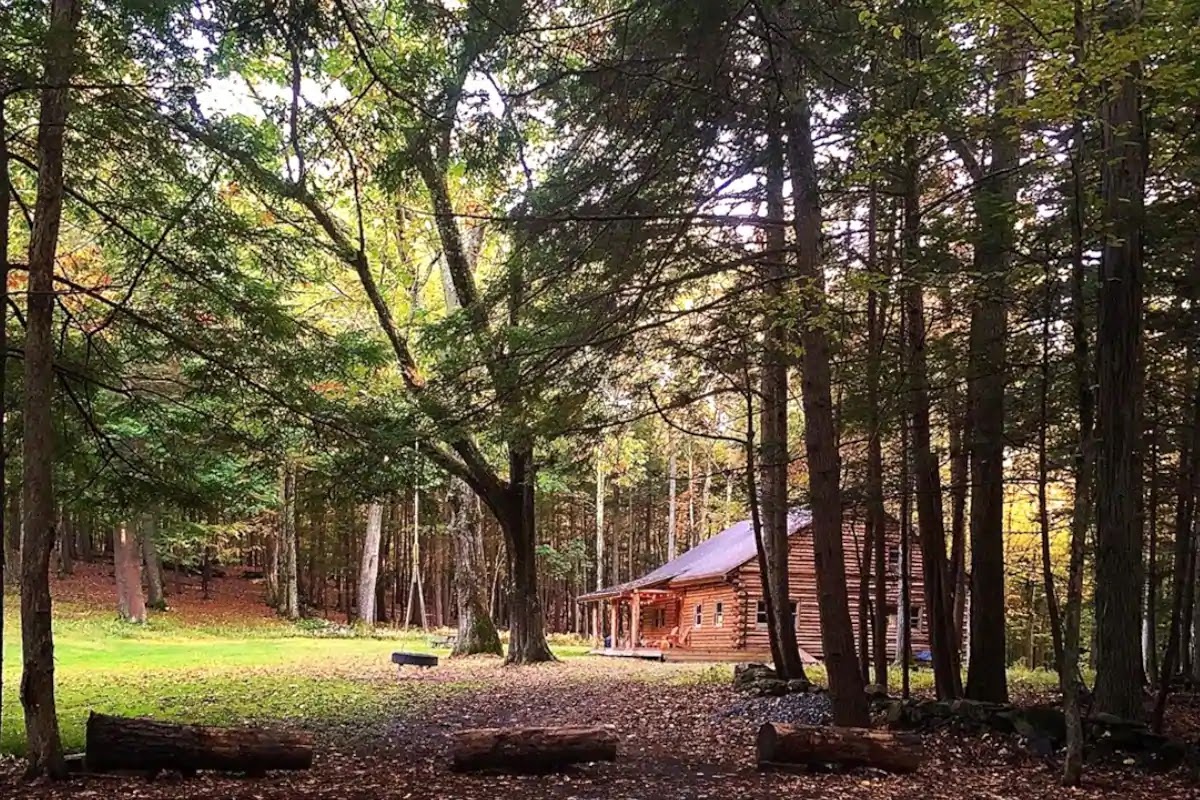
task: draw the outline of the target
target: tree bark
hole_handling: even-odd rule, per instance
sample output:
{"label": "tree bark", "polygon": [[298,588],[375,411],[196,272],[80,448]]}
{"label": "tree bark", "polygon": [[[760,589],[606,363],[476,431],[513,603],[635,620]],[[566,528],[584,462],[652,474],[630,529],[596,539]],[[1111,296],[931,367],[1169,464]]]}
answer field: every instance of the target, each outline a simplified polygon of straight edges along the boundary
{"label": "tree bark", "polygon": [[60,577],[65,577],[73,574],[74,561],[73,556],[73,546],[74,532],[70,517],[64,512],[59,513],[56,531],[56,550],[59,564],[58,573]]}
{"label": "tree bark", "polygon": [[969,451],[965,443],[969,438],[969,417],[963,404],[963,391],[957,386],[951,390],[950,454],[951,468],[951,554],[949,566],[949,587],[952,593],[953,621],[953,632],[961,661],[964,644],[963,635],[966,612],[968,589],[966,562],[967,504],[970,477],[969,466]]}
{"label": "tree bark", "polygon": [[376,623],[376,585],[378,574],[382,529],[383,506],[379,501],[373,501],[368,506],[366,531],[363,544],[359,574],[358,603],[358,620],[369,627]]}
{"label": "tree bark", "polygon": [[[907,700],[910,696],[911,628],[910,610],[911,606],[911,552],[912,506],[911,451],[908,425],[900,425],[900,528],[896,650],[896,662],[901,666],[901,697]],[[901,307],[899,332],[902,349],[907,339],[907,315]]]}
{"label": "tree bark", "polygon": [[142,590],[140,545],[135,528],[125,522],[121,522],[114,528],[114,568],[118,600],[118,613],[123,621],[141,624],[146,622],[146,603]]}
{"label": "tree bark", "polygon": [[413,523],[410,553],[410,578],[405,617],[405,627],[411,627],[414,613],[419,613],[420,625],[424,630],[427,626],[427,620],[421,558],[420,513],[420,489],[419,485],[413,488]]}
{"label": "tree bark", "polygon": [[603,463],[603,447],[598,445],[595,455],[596,462],[595,469],[595,536],[596,564],[595,587],[597,591],[604,589],[604,554],[605,546],[604,527],[605,505],[605,477]]}
{"label": "tree bark", "polygon": [[947,578],[946,548],[939,463],[932,449],[930,397],[925,348],[926,335],[923,287],[916,274],[920,237],[919,165],[915,140],[911,136],[906,144],[906,165],[902,247],[905,278],[904,302],[907,321],[906,362],[910,421],[912,432],[911,453],[922,564],[925,609],[937,694],[940,699],[956,698],[962,694],[959,661],[956,646],[957,637],[952,634],[953,611]]}
{"label": "tree bark", "polygon": [[886,514],[884,506],[882,438],[882,415],[880,403],[880,391],[883,351],[883,320],[885,316],[881,289],[887,278],[879,269],[878,248],[878,193],[873,181],[870,188],[869,206],[867,266],[871,273],[868,300],[867,402],[868,408],[867,500],[868,536],[873,552],[863,561],[874,568],[863,572],[871,572],[874,583],[873,647],[874,683],[885,688],[888,684],[887,625],[887,607]]}
{"label": "tree bark", "polygon": [[274,529],[266,532],[265,537],[265,566],[264,570],[265,586],[265,601],[268,606],[278,609],[280,602],[280,537],[279,528],[282,524],[282,516]]}
{"label": "tree bark", "polygon": [[800,64],[791,59],[791,42],[784,42],[781,94],[786,98],[787,146],[792,188],[795,265],[807,312],[800,322],[800,342],[802,346],[802,396],[812,519],[812,535],[823,646],[835,724],[863,727],[869,720],[863,679],[858,667],[847,589],[842,532],[840,465],[831,394],[830,348],[822,314],[826,301],[820,249],[821,215],[806,77]]}
{"label": "tree bark", "polygon": [[573,764],[616,760],[619,737],[615,731],[604,727],[543,727],[539,728],[509,728],[467,729],[456,734],[452,749],[452,764],[455,771],[501,770],[514,772],[535,773],[554,771]]}
{"label": "tree bark", "polygon": [[[6,588],[18,585],[19,557],[13,558],[10,541],[14,532],[20,530],[19,521],[12,527],[7,512],[7,501],[10,494],[15,497],[20,495],[7,483],[7,448],[5,444],[6,417],[9,410],[6,393],[7,387],[8,344],[7,327],[9,294],[8,290],[10,235],[11,189],[7,144],[6,95],[0,95],[0,701],[4,696],[4,659]],[[3,730],[3,708],[0,706],[0,730]]]}
{"label": "tree bark", "polygon": [[1017,185],[1015,174],[1020,164],[1020,129],[1010,115],[1023,102],[1025,51],[1014,28],[1006,25],[998,32],[998,51],[995,64],[995,107],[990,120],[990,164],[974,192],[978,236],[974,269],[980,276],[971,316],[969,396],[971,437],[971,644],[966,690],[968,698],[996,702],[1008,701],[1004,566],[1004,409],[1006,374],[1007,308],[1006,279],[1015,240]]}
{"label": "tree bark", "polygon": [[278,609],[279,614],[290,620],[299,619],[298,556],[297,551],[296,514],[296,466],[289,458],[282,469],[282,491],[279,527],[279,543],[280,565]]}
{"label": "tree bark", "polygon": [[[1096,604],[1098,645],[1095,709],[1131,719],[1141,717],[1143,676],[1140,655],[1140,605],[1142,578],[1142,533],[1138,507],[1141,494],[1140,451],[1143,374],[1141,350],[1143,309],[1142,244],[1146,150],[1141,103],[1141,63],[1135,59],[1105,90],[1100,116],[1102,143],[1101,229],[1105,231],[1101,251],[1097,348],[1097,421],[1098,431]],[[1114,37],[1134,34],[1142,24],[1140,0],[1110,0],[1103,14],[1105,31]]]}
{"label": "tree bark", "polygon": [[27,737],[28,775],[61,778],[66,774],[55,706],[51,596],[49,589],[49,561],[54,538],[53,444],[54,274],[64,192],[64,137],[68,113],[68,87],[74,70],[75,43],[81,11],[79,0],[51,0],[37,140],[38,167],[36,203],[28,257],[28,284],[24,370],[23,503],[24,514],[21,595],[23,666],[21,693]]}
{"label": "tree bark", "polygon": [[[1158,602],[1158,572],[1156,568],[1157,554],[1159,490],[1158,447],[1158,435],[1156,426],[1151,425],[1149,432],[1150,446],[1149,463],[1150,475],[1149,498],[1149,523],[1146,536],[1147,544],[1146,568],[1142,614],[1142,655],[1145,674],[1152,680],[1158,674],[1157,627],[1156,613]],[[1181,453],[1182,461],[1189,462],[1191,458],[1185,453]]]}
{"label": "tree bark", "polygon": [[16,587],[20,585],[22,545],[22,528],[21,491],[19,485],[8,488],[5,499],[4,520],[5,534],[3,543],[6,568],[5,573],[5,583],[10,586]]}
{"label": "tree bark", "polygon": [[478,654],[503,655],[500,637],[489,612],[486,594],[486,581],[482,531],[474,497],[465,482],[452,479],[448,500],[448,528],[454,544],[455,570],[454,575],[458,617],[458,636],[451,656],[462,656]]}
{"label": "tree bark", "polygon": [[[1200,296],[1200,243],[1198,243],[1187,285],[1187,297],[1191,315],[1185,374],[1193,385],[1190,427],[1181,450],[1178,477],[1171,612],[1167,643],[1162,661],[1157,695],[1151,722],[1155,733],[1161,733],[1171,684],[1183,652],[1185,620],[1185,601],[1190,596],[1194,565],[1193,540],[1195,536],[1195,517],[1197,481],[1200,476],[1200,362],[1200,313],[1195,309]],[[1151,470],[1158,466],[1152,463]]]}
{"label": "tree bark", "polygon": [[1046,599],[1048,621],[1051,631],[1055,670],[1059,674],[1061,683],[1063,652],[1061,622],[1051,556],[1051,530],[1048,498],[1047,494],[1049,479],[1047,432],[1050,426],[1049,411],[1050,378],[1051,316],[1053,312],[1051,264],[1047,257],[1044,274],[1045,290],[1046,294],[1042,321],[1039,402],[1038,451],[1038,512],[1040,533],[1043,586]]}
{"label": "tree bark", "polygon": [[147,607],[157,610],[166,610],[167,606],[165,598],[163,573],[162,564],[157,542],[158,534],[158,518],[152,514],[147,514],[142,517],[140,538],[147,582]]}
{"label": "tree bark", "polygon": [[258,775],[275,770],[304,770],[310,768],[313,755],[312,737],[306,733],[288,733],[245,728],[223,728],[169,723],[143,719],[115,717],[92,712],[89,716],[86,729],[86,766],[89,771],[143,771],[153,774],[163,770],[174,770],[189,774],[201,770],[236,772]]}
{"label": "tree bark", "polygon": [[677,513],[676,509],[677,495],[677,457],[672,428],[668,428],[668,492],[667,526],[668,530],[667,547],[667,561],[675,560],[678,553],[676,521]]}
{"label": "tree bark", "polygon": [[755,540],[757,562],[764,589],[762,597],[768,622],[768,642],[773,664],[784,664],[785,659],[781,651],[781,642],[775,626],[776,614],[774,609],[775,593],[766,590],[770,568],[767,553],[762,508],[758,483],[758,470],[756,452],[757,432],[755,422],[754,395],[748,367],[743,373],[744,383],[743,397],[746,411],[746,436],[744,448],[747,497]]}
{"label": "tree bark", "polygon": [[759,728],[756,741],[757,762],[759,769],[806,767],[822,767],[833,764],[845,767],[866,767],[894,773],[913,773],[919,768],[924,758],[919,741],[914,738],[889,732],[862,728],[810,726],[766,723]]}
{"label": "tree bark", "polygon": [[785,260],[786,232],[784,225],[784,162],[778,116],[773,105],[768,140],[767,211],[773,222],[767,230],[766,241],[767,251],[762,262],[764,301],[763,361],[760,380],[759,487],[762,521],[762,540],[766,571],[762,573],[764,594],[771,595],[769,634],[778,640],[778,657],[774,666],[782,679],[805,678],[792,616],[789,583],[789,521],[787,472],[789,464],[787,410],[788,398],[787,349],[791,323],[784,283],[788,280]]}
{"label": "tree bark", "polygon": [[[1070,226],[1072,275],[1071,290],[1073,356],[1072,361],[1079,425],[1078,443],[1075,458],[1075,478],[1064,627],[1064,649],[1062,683],[1066,738],[1062,784],[1071,787],[1078,786],[1082,775],[1084,736],[1080,703],[1082,680],[1079,670],[1079,654],[1085,546],[1092,508],[1092,475],[1094,467],[1093,420],[1094,413],[1086,306],[1084,240],[1086,198],[1083,180],[1084,133],[1083,126],[1083,90],[1076,96],[1073,110],[1071,145],[1069,157],[1071,180]],[[1085,54],[1086,31],[1082,0],[1073,0],[1072,69],[1077,73],[1082,71]]]}
{"label": "tree bark", "polygon": [[89,516],[85,516],[76,527],[76,548],[80,558],[85,563],[92,563],[95,557],[93,539],[93,532],[94,520]]}
{"label": "tree bark", "polygon": [[551,651],[545,637],[543,610],[538,591],[536,568],[536,525],[535,502],[536,476],[532,450],[510,446],[510,485],[506,493],[506,517],[502,523],[506,533],[510,573],[513,583],[509,594],[510,612],[510,641],[505,663],[525,664],[556,660]]}

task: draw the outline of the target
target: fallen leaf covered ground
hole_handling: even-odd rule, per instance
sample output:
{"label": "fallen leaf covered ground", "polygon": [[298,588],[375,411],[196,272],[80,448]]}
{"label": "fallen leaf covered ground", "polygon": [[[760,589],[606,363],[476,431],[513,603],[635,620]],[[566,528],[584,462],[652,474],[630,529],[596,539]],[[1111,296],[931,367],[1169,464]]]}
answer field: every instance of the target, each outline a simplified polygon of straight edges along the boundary
{"label": "fallen leaf covered ground", "polygon": [[[141,777],[80,777],[60,785],[20,783],[18,762],[6,762],[0,784],[6,798],[94,797],[156,798],[486,798],[501,796],[532,798],[812,798],[1173,798],[1200,797],[1186,770],[1156,775],[1130,769],[1090,768],[1083,788],[1065,791],[1057,785],[1057,764],[1028,754],[1016,739],[1000,736],[965,737],[945,731],[925,738],[926,763],[915,776],[887,776],[863,770],[839,774],[762,774],[753,769],[753,736],[762,719],[738,705],[741,701],[714,673],[683,665],[644,664],[584,659],[525,669],[504,668],[489,659],[452,664],[413,681],[466,680],[473,688],[421,706],[398,709],[394,716],[353,725],[314,726],[320,744],[312,771],[253,779],[205,774],[189,779],[165,774],[153,782]],[[620,757],[616,763],[589,765],[551,776],[461,775],[449,771],[447,754],[452,734],[464,728],[547,724],[612,725],[621,735]]]}
{"label": "fallen leaf covered ground", "polygon": [[[111,568],[86,564],[72,579],[55,582],[56,620],[70,645],[60,655],[60,682],[90,707],[134,707],[115,695],[140,694],[149,714],[170,719],[278,725],[311,729],[318,743],[313,769],[302,773],[277,773],[258,779],[202,773],[198,777],[84,776],[59,784],[21,782],[21,761],[0,758],[0,800],[43,798],[257,800],[321,798],[570,798],[576,800],[706,798],[736,800],[743,798],[1014,798],[1200,798],[1193,775],[1185,769],[1154,775],[1131,768],[1089,767],[1082,788],[1068,791],[1057,786],[1059,764],[1030,754],[1015,737],[937,732],[924,735],[926,762],[916,775],[894,777],[860,769],[842,774],[762,774],[753,767],[753,736],[763,721],[821,721],[827,711],[822,697],[751,699],[731,691],[729,666],[647,663],[613,659],[569,658],[558,664],[506,669],[494,658],[470,658],[399,678],[385,655],[392,647],[422,646],[424,641],[290,638],[262,603],[260,584],[232,576],[214,581],[212,599],[204,600],[194,578],[177,581],[171,614],[156,618],[147,632],[130,632],[94,619],[112,612]],[[547,776],[459,775],[448,770],[448,749],[454,732],[467,728],[510,725],[611,725],[622,737],[618,761]],[[1200,742],[1200,701],[1182,695],[1171,704],[1169,733]],[[1015,690],[1019,702],[1037,700],[1040,689],[1020,682]],[[95,638],[86,649],[66,635]],[[205,652],[209,663],[196,663],[196,652]],[[20,718],[12,703],[9,722]],[[102,660],[91,650],[107,647]]]}

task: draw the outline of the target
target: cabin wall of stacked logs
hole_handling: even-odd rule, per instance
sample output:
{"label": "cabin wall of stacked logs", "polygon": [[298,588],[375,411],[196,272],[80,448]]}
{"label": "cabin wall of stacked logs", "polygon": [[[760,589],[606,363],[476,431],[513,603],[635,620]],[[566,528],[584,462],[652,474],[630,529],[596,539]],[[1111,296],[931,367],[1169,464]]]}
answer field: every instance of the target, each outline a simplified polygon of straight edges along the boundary
{"label": "cabin wall of stacked logs", "polygon": [[[639,599],[641,610],[640,641],[651,648],[657,646],[676,632],[682,646],[699,651],[718,653],[734,651],[765,654],[770,652],[767,628],[758,624],[758,602],[764,598],[757,560],[752,559],[724,578],[691,585],[683,585],[672,595],[642,593]],[[806,532],[792,537],[789,552],[789,594],[797,603],[797,630],[800,647],[815,658],[823,655],[814,561],[810,535]],[[863,520],[848,516],[843,534],[849,597],[857,599],[862,573],[862,552],[866,527]],[[915,541],[911,542],[910,605],[919,610],[912,620],[912,651],[918,652],[929,647],[928,631],[923,615],[922,557]],[[888,629],[888,656],[895,659],[898,628],[896,611],[899,607],[900,582],[895,563],[886,569],[889,624]],[[898,523],[888,522],[885,552],[899,553],[900,533]],[[630,603],[623,600],[619,646],[628,646]],[[857,640],[859,621],[856,607],[851,614]],[[878,611],[871,606],[868,613],[868,625]]]}

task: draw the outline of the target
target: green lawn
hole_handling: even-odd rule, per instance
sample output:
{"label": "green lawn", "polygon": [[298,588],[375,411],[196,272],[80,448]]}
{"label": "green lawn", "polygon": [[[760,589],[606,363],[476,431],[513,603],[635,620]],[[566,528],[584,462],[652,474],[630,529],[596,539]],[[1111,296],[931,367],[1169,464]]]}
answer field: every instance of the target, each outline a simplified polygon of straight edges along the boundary
{"label": "green lawn", "polygon": [[[448,682],[398,681],[389,656],[396,649],[431,652],[424,635],[387,631],[373,636],[303,623],[296,625],[267,621],[241,626],[183,625],[168,613],[154,616],[149,626],[129,626],[99,612],[68,606],[56,608],[55,634],[57,703],[65,748],[82,749],[84,724],[89,711],[216,724],[279,720],[319,721],[326,723],[369,720],[470,687],[469,675]],[[24,738],[19,699],[20,651],[14,598],[9,598],[4,649],[3,721],[0,730],[0,752],[20,752]],[[586,651],[586,647],[555,647],[560,656],[574,656]]]}
{"label": "green lawn", "polygon": [[[155,614],[147,627],[122,624],[104,610],[58,604],[55,625],[57,701],[64,745],[70,752],[82,749],[85,722],[89,711],[212,724],[288,721],[335,725],[345,722],[359,730],[372,722],[482,684],[479,668],[469,663],[436,672],[437,680],[398,681],[389,655],[395,650],[431,652],[425,634],[383,630],[370,634],[312,621],[290,624],[265,618],[234,625],[215,622],[185,624],[174,614]],[[19,694],[20,652],[15,597],[7,602],[0,752],[21,752],[24,740]],[[731,665],[698,665],[693,669],[660,675],[673,681],[727,684],[733,671]],[[1052,672],[1015,670],[1009,671],[1012,690],[1046,691],[1055,685]],[[589,648],[575,640],[551,637],[555,653],[562,658],[583,655]],[[925,669],[912,673],[914,691],[931,690],[932,674]],[[814,683],[825,683],[824,669],[817,665],[806,670]],[[900,684],[899,670],[893,670],[889,682],[894,691]]]}

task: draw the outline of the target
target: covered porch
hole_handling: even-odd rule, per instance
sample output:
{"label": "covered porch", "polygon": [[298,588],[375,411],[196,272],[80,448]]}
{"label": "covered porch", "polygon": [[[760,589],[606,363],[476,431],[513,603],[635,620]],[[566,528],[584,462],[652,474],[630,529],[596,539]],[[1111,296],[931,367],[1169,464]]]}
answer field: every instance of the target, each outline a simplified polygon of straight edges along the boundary
{"label": "covered porch", "polygon": [[590,615],[592,620],[593,646],[592,654],[619,657],[664,660],[664,651],[687,646],[680,634],[679,618],[682,612],[682,596],[680,592],[662,588],[630,588],[580,598],[581,602],[591,605]]}

